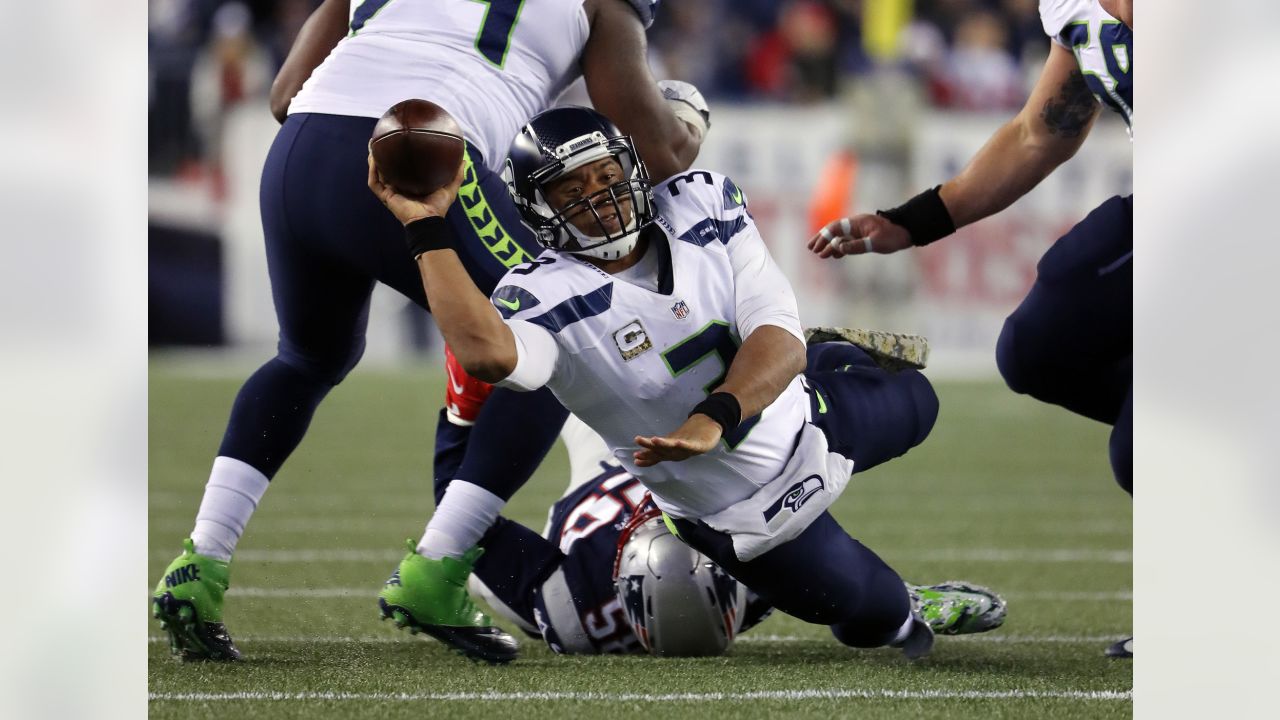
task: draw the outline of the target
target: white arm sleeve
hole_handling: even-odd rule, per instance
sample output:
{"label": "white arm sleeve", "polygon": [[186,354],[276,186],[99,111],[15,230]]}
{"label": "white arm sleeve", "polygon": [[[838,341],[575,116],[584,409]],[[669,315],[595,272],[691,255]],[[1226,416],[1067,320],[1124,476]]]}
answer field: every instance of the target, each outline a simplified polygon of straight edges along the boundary
{"label": "white arm sleeve", "polygon": [[735,299],[738,329],[744,341],[755,330],[764,325],[773,325],[783,328],[804,342],[803,330],[798,316],[797,302],[790,283],[773,260],[754,223],[744,216],[746,223],[726,244],[734,275]]}
{"label": "white arm sleeve", "polygon": [[541,326],[522,320],[507,320],[506,323],[513,333],[517,351],[517,365],[508,376],[494,385],[518,391],[528,391],[537,390],[547,384],[555,371],[560,354],[560,350],[553,335]]}

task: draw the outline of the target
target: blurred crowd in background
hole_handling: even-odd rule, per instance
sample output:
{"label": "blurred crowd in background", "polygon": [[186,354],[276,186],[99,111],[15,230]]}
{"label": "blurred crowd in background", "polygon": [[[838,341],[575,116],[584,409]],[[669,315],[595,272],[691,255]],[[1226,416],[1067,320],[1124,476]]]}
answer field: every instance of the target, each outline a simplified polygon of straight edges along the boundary
{"label": "blurred crowd in background", "polygon": [[[662,76],[694,82],[712,103],[815,103],[841,98],[876,74],[888,71],[915,81],[929,105],[962,110],[1013,110],[1020,106],[1048,51],[1048,41],[1040,26],[1037,0],[664,0],[649,35],[654,65]],[[149,0],[149,169],[152,176],[215,177],[222,121],[228,110],[243,102],[265,105],[271,82],[303,23],[321,0]]]}

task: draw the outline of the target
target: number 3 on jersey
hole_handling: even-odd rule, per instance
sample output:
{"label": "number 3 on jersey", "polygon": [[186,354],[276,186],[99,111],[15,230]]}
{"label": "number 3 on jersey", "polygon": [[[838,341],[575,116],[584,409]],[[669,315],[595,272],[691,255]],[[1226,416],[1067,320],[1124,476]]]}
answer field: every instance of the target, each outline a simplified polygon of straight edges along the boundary
{"label": "number 3 on jersey", "polygon": [[[716,356],[721,360],[722,371],[702,388],[707,394],[723,383],[738,348],[730,333],[728,323],[721,321],[711,321],[699,331],[675,344],[663,352],[662,356],[673,377],[679,376],[709,357]],[[760,419],[758,415],[745,420],[722,438],[730,450],[736,448],[747,436]]]}
{"label": "number 3 on jersey", "polygon": [[[525,0],[470,0],[485,5],[485,12],[475,39],[475,49],[491,63],[499,68],[504,67],[506,54],[509,48],[511,35]],[[349,35],[353,36],[378,14],[391,0],[364,0],[355,9],[351,18]]]}

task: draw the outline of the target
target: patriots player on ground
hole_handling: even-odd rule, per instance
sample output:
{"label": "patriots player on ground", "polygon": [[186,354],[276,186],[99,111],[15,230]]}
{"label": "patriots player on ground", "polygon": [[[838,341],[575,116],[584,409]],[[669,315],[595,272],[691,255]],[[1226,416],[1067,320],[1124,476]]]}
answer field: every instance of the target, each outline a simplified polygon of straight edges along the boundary
{"label": "patriots player on ground", "polygon": [[[779,609],[807,621],[829,625],[840,642],[857,647],[899,646],[912,658],[929,652],[935,629],[946,633],[984,631],[1002,623],[1005,603],[987,589],[947,585],[918,598],[918,609],[896,571],[846,533],[826,510],[856,470],[864,470],[904,453],[924,439],[937,416],[937,399],[926,378],[912,369],[890,374],[854,345],[831,341],[806,349],[791,287],[772,260],[750,217],[743,192],[723,175],[703,170],[687,172],[652,187],[634,144],[605,117],[587,108],[552,109],[531,119],[513,143],[505,173],[524,220],[550,250],[506,274],[489,300],[463,275],[444,214],[457,183],[422,200],[407,199],[382,183],[369,158],[369,186],[403,223],[439,325],[459,361],[474,377],[525,392],[548,386],[567,407],[602,436],[617,462],[648,488],[674,533]],[[385,609],[433,613],[432,603],[406,608],[393,587],[380,596]],[[435,515],[483,511],[448,494]],[[401,581],[420,561],[412,552],[400,566]],[[925,618],[933,613],[947,616],[936,629]]]}
{"label": "patriots player on ground", "polygon": [[[660,656],[717,655],[727,650],[736,637],[767,618],[773,609],[758,595],[743,587],[700,554],[671,537],[643,486],[612,457],[600,436],[570,414],[562,433],[570,458],[571,481],[564,495],[552,506],[543,535],[501,517],[479,542],[485,553],[476,563],[470,587],[503,617],[533,636],[543,638],[555,652],[565,654],[648,653]],[[935,606],[926,606],[925,620],[942,631],[955,620]],[[937,587],[908,586],[908,591],[924,598],[939,591]],[[470,427],[452,426],[450,439],[462,443]]]}
{"label": "patriots player on ground", "polygon": [[[471,587],[502,616],[534,637],[542,637],[555,652],[569,654],[642,653],[647,651],[661,655],[707,655],[723,653],[736,635],[759,623],[772,611],[767,604],[726,576],[719,582],[700,582],[687,571],[670,578],[641,577],[636,581],[670,586],[648,598],[650,615],[660,618],[662,627],[642,642],[627,614],[624,594],[618,590],[614,575],[617,558],[627,534],[657,512],[642,485],[612,458],[600,437],[571,414],[562,433],[570,455],[571,481],[565,493],[551,508],[543,535],[501,516],[480,542],[485,554],[476,562]],[[463,443],[471,427],[452,426],[449,440]],[[686,564],[697,553],[680,544]],[[722,606],[733,621],[721,620],[714,611]],[[703,557],[695,565],[710,564]]]}
{"label": "patriots player on ground", "polygon": [[[173,652],[189,659],[235,660],[240,655],[222,623],[223,596],[229,582],[229,560],[269,482],[301,440],[320,401],[358,362],[364,349],[370,299],[375,282],[383,282],[426,309],[421,279],[401,247],[402,226],[363,187],[367,146],[376,121],[390,106],[409,98],[428,99],[446,109],[462,126],[467,142],[460,199],[447,211],[465,273],[488,291],[508,268],[530,261],[541,250],[521,223],[497,174],[511,137],[527,118],[551,105],[556,96],[581,74],[595,105],[624,121],[663,177],[686,168],[696,155],[708,123],[698,91],[683,83],[654,84],[646,62],[644,29],[651,22],[657,0],[326,0],[308,20],[272,88],[272,111],[283,124],[265,161],[260,196],[269,272],[280,331],[278,354],[249,377],[237,396],[186,550],[167,568],[153,595],[153,611],[169,632]],[[470,418],[480,428],[457,473],[471,481],[460,492],[480,504],[500,504],[529,476],[551,446],[566,414],[550,393],[520,394],[499,390]],[[435,618],[452,636],[467,635],[493,653],[513,652],[514,642],[468,604]],[[435,563],[474,544],[492,518],[479,525],[456,524],[421,546]]]}
{"label": "patriots player on ground", "polygon": [[[1132,3],[1128,0],[1040,0],[1040,15],[1052,43],[1046,66],[1022,111],[993,136],[959,175],[894,209],[832,221],[808,244],[820,257],[892,252],[937,241],[959,228],[1001,211],[1028,192],[1079,149],[1103,105],[1122,115],[1132,134]],[[1132,495],[1132,197],[1116,196],[1104,202],[1051,247],[1038,264],[1038,277],[1027,297],[1006,321],[996,349],[997,365],[1010,388],[1113,426],[1109,453],[1117,482]],[[1107,649],[1112,657],[1133,657],[1131,637]]]}

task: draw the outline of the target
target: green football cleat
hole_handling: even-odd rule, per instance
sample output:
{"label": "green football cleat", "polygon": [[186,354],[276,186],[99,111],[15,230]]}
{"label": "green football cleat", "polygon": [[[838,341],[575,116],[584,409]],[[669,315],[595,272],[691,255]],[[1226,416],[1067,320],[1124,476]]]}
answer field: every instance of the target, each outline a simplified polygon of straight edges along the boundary
{"label": "green football cleat", "polygon": [[492,664],[509,663],[517,657],[518,644],[513,637],[493,625],[491,620],[475,606],[465,586],[475,562],[484,551],[478,547],[471,548],[461,559],[445,558],[434,560],[418,555],[413,540],[408,540],[408,553],[379,593],[379,605],[382,619],[393,619],[397,627],[408,628],[410,633],[425,632],[469,658],[487,661]]}
{"label": "green football cleat", "polygon": [[878,366],[890,372],[896,372],[905,369],[923,369],[926,365],[929,353],[928,339],[918,335],[851,328],[813,327],[804,329],[807,345],[837,341],[847,342],[864,350]]}
{"label": "green football cleat", "polygon": [[195,553],[193,540],[188,538],[183,541],[184,552],[169,565],[153,593],[151,604],[153,616],[161,621],[161,626],[168,634],[171,652],[185,660],[206,660],[227,661],[238,660],[241,656],[222,622],[222,607],[224,595],[229,585],[229,563]]}
{"label": "green football cleat", "polygon": [[929,586],[907,586],[916,616],[928,624],[934,633],[942,635],[970,634],[984,632],[1000,627],[1005,619],[1007,604],[999,595],[984,587],[955,581]]}

